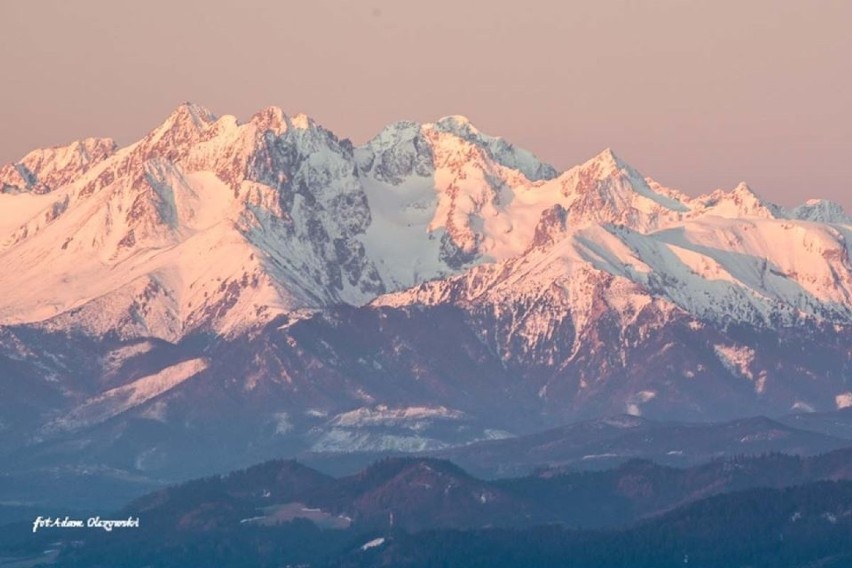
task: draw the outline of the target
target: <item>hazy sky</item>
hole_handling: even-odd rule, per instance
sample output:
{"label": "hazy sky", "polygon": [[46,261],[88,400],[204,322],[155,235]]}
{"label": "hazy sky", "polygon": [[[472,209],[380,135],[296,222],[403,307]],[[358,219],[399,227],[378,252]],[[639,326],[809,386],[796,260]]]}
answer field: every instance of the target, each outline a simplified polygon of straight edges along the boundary
{"label": "hazy sky", "polygon": [[34,147],[54,145],[89,136],[111,136],[124,145],[145,134],[185,99],[243,119],[267,105],[281,106],[287,113],[306,112],[340,136],[362,143],[388,123],[402,118],[428,122],[449,114],[466,114],[480,129],[528,148],[561,169],[582,161],[608,146],[645,174],[693,195],[746,180],[766,198],[788,205],[812,197],[834,198],[852,212],[852,1],[848,0],[522,0],[454,0],[150,1],[145,2],[0,0],[0,93],[0,163],[17,159]]}

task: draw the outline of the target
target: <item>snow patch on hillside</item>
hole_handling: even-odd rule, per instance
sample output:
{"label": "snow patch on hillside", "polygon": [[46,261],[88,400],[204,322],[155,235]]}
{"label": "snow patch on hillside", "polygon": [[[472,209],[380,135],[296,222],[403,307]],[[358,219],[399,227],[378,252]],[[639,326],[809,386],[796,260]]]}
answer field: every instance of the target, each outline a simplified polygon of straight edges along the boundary
{"label": "snow patch on hillside", "polygon": [[451,445],[439,440],[423,436],[395,434],[383,434],[372,432],[334,428],[323,433],[311,446],[311,450],[317,452],[355,452],[378,451],[391,451],[410,452],[433,451],[443,449]]}
{"label": "snow patch on hillside", "polygon": [[852,392],[846,392],[838,395],[835,398],[836,405],[838,409],[840,409],[852,407]]}
{"label": "snow patch on hillside", "polygon": [[362,551],[364,551],[381,546],[385,543],[385,537],[380,537],[369,541],[360,547]]}
{"label": "snow patch on hillside", "polygon": [[755,351],[751,348],[746,346],[726,345],[715,345],[714,350],[715,354],[728,371],[737,376],[743,377],[754,381],[754,376],[751,370],[755,355]]}
{"label": "snow patch on hillside", "polygon": [[209,366],[209,362],[202,358],[196,358],[173,365],[153,374],[138,379],[126,385],[109,390],[79,406],[66,416],[53,424],[52,429],[65,430],[73,430],[104,421],[145,403],[167,392],[203,371]]}
{"label": "snow patch on hillside", "polygon": [[416,428],[425,422],[436,420],[459,420],[465,416],[462,412],[441,406],[437,407],[425,407],[421,406],[397,408],[390,408],[386,405],[378,405],[374,407],[364,407],[340,414],[331,422],[335,425],[344,427],[383,426],[391,426],[404,425],[408,427]]}
{"label": "snow patch on hillside", "polygon": [[638,417],[642,415],[642,411],[641,406],[656,398],[657,394],[655,391],[644,390],[646,391],[641,391],[628,398],[626,408],[627,415]]}

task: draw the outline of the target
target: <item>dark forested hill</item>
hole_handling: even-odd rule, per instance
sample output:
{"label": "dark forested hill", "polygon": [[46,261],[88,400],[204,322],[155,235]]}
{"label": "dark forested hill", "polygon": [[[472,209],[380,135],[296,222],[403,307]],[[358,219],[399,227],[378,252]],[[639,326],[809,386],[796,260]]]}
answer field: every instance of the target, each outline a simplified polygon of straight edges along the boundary
{"label": "dark forested hill", "polygon": [[708,568],[840,568],[852,565],[852,482],[820,482],[786,489],[755,489],[718,496],[697,502],[660,518],[623,531],[575,531],[554,526],[523,530],[435,531],[412,535],[395,534],[375,549],[357,550],[333,563],[339,567],[367,567],[376,566],[494,568],[540,567],[585,568],[671,568],[689,566]]}
{"label": "dark forested hill", "polygon": [[[114,518],[139,517],[140,529],[110,532],[43,529],[33,536],[30,525],[11,526],[0,543],[0,566],[3,558],[32,558],[52,549],[61,567],[125,567],[209,565],[224,566],[340,565],[485,566],[673,566],[685,560],[697,566],[805,566],[809,564],[776,564],[772,561],[809,562],[851,553],[844,540],[852,535],[852,448],[809,458],[776,454],[718,460],[684,470],[637,459],[612,470],[576,472],[548,468],[526,477],[489,481],[477,479],[447,460],[400,458],[380,460],[357,474],[335,479],[294,461],[272,461],[224,476],[201,479],[148,494],[114,514]],[[639,564],[623,564],[633,557]]]}

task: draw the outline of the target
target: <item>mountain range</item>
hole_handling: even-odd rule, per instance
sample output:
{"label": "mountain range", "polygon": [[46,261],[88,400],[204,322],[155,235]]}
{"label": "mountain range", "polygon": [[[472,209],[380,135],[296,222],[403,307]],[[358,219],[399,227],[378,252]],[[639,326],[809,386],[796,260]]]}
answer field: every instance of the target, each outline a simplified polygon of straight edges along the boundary
{"label": "mountain range", "polygon": [[122,148],[110,139],[85,139],[63,147],[36,150],[0,170],[0,458],[6,472],[25,467],[56,472],[74,463],[76,473],[176,479],[307,451],[438,451],[481,440],[512,438],[575,421],[624,414],[667,420],[718,421],[752,416],[835,411],[852,405],[852,220],[834,203],[812,200],[790,211],[761,198],[746,185],[693,198],[644,176],[609,149],[563,173],[503,139],[482,133],[461,115],[428,124],[396,122],[359,147],[303,116],[268,107],[244,122],[186,103],[138,141]]}

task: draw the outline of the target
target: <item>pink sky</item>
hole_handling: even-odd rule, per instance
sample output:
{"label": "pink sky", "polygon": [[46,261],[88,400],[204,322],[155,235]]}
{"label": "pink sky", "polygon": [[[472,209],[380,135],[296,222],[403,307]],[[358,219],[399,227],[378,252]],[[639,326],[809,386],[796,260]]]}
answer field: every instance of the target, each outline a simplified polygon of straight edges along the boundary
{"label": "pink sky", "polygon": [[145,134],[185,99],[243,119],[266,105],[279,105],[288,113],[305,112],[336,133],[360,144],[395,119],[431,121],[448,114],[466,114],[479,128],[524,146],[561,169],[582,161],[608,146],[644,173],[693,195],[745,181],[766,198],[789,206],[810,197],[834,198],[852,212],[852,186],[848,179],[852,132],[852,2],[845,0],[599,0],[577,1],[437,0],[304,0],[300,2],[164,1],[135,2],[54,0],[39,2],[0,2],[2,83],[0,163],[17,159],[34,147],[62,144],[86,136],[111,136],[123,145]]}

